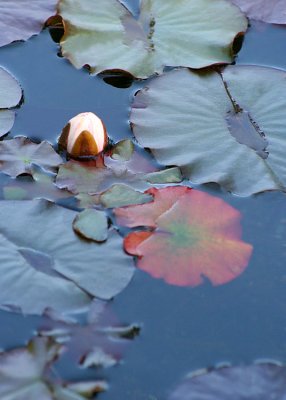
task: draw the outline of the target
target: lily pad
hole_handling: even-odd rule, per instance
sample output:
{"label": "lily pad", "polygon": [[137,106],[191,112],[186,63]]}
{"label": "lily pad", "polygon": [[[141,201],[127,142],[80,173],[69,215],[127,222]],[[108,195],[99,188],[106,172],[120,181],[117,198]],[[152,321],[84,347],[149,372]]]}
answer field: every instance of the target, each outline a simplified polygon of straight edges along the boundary
{"label": "lily pad", "polygon": [[132,157],[134,150],[134,145],[132,141],[128,139],[126,139],[117,143],[113,148],[111,157],[116,160],[128,161]]}
{"label": "lily pad", "polygon": [[140,144],[151,149],[156,159],[164,165],[178,165],[192,182],[199,183],[216,182],[233,193],[244,196],[268,190],[286,190],[286,97],[286,72],[270,68],[250,66],[229,66],[222,72],[204,72],[198,73],[185,69],[173,71],[154,80],[135,97],[131,118],[134,133]]}
{"label": "lily pad", "polygon": [[55,176],[52,174],[46,174],[39,168],[32,166],[31,171],[33,178],[29,179],[26,177],[19,177],[16,179],[11,179],[3,188],[3,196],[4,200],[25,200],[40,199],[44,199],[55,202],[64,199],[70,198],[71,194],[67,191],[61,190],[56,187],[54,183]]}
{"label": "lily pad", "polygon": [[57,0],[1,0],[0,7],[0,27],[1,33],[0,42],[0,46],[5,45],[17,40],[25,40],[29,38],[33,35],[39,33],[42,29],[46,20],[55,13],[56,9]]}
{"label": "lily pad", "polygon": [[62,158],[58,155],[50,144],[44,141],[39,144],[33,142],[29,139],[25,137],[17,137],[10,140],[5,140],[0,143],[0,171],[6,173],[12,177],[16,177],[21,174],[25,173],[28,174],[32,174],[32,168],[33,164],[39,165],[48,171],[52,171],[63,162]]}
{"label": "lily pad", "polygon": [[53,338],[56,342],[65,346],[65,353],[62,358],[66,357],[73,360],[83,368],[96,367],[108,368],[118,364],[121,360],[123,351],[130,341],[125,337],[132,338],[138,334],[140,329],[137,325],[122,326],[113,313],[109,305],[105,302],[97,300],[92,302],[87,318],[87,324],[80,324],[72,322],[63,322],[47,319],[40,333],[42,336]]}
{"label": "lily pad", "polygon": [[72,223],[77,213],[42,200],[33,201],[2,201],[0,211],[0,233],[1,237],[0,266],[2,278],[0,284],[0,303],[2,308],[17,307],[27,314],[40,314],[45,310],[50,309],[60,312],[71,311],[89,304],[92,295],[104,299],[110,299],[126,287],[133,275],[134,270],[128,257],[122,251],[121,237],[114,231],[110,232],[108,242],[100,245],[80,239],[72,230]]}
{"label": "lily pad", "polygon": [[[14,107],[18,105],[22,97],[22,90],[19,84],[15,78],[2,68],[0,68],[0,137],[10,131],[14,123],[15,117],[15,112],[12,110],[6,110],[6,109]],[[1,10],[1,4],[0,7]]]}
{"label": "lily pad", "polygon": [[247,266],[252,252],[252,246],[241,240],[240,213],[220,199],[203,192],[184,187],[171,187],[162,189],[153,189],[154,201],[147,204],[115,209],[114,213],[119,224],[130,227],[137,225],[156,229],[150,232],[146,231],[132,232],[125,237],[124,248],[129,254],[138,256],[137,266],[156,278],[162,278],[168,283],[180,286],[196,286],[203,283],[203,277],[207,277],[214,285],[224,284],[234,279],[242,273]]}
{"label": "lily pad", "polygon": [[93,0],[87,0],[79,2],[74,0],[59,0],[58,12],[64,20],[65,34],[61,41],[62,54],[69,59],[76,68],[80,68],[87,64],[92,68],[92,72],[100,73],[105,70],[123,70],[139,78],[145,78],[155,73],[162,73],[164,66],[186,66],[194,68],[200,68],[219,63],[229,63],[233,60],[232,47],[233,41],[237,34],[247,30],[247,20],[240,11],[226,0],[180,0],[175,3],[170,0],[142,0],[139,18],[135,18],[132,13],[117,0],[98,0],[95,10]]}
{"label": "lily pad", "polygon": [[57,187],[61,189],[66,189],[75,194],[81,193],[90,194],[99,194],[117,184],[125,184],[137,189],[145,189],[149,186],[149,182],[164,183],[177,183],[182,181],[182,176],[178,167],[168,170],[164,170],[163,173],[149,173],[139,172],[136,170],[130,169],[128,163],[113,160],[110,164],[110,166],[105,166],[98,167],[96,161],[84,162],[74,161],[70,161],[60,166],[56,180]]}
{"label": "lily pad", "polygon": [[263,363],[247,366],[229,367],[219,368],[209,372],[203,371],[189,375],[168,398],[168,400],[254,400],[268,400],[272,399],[279,400],[284,400],[286,391],[286,367],[275,363]]}
{"label": "lily pad", "polygon": [[94,381],[74,383],[71,384],[65,383],[58,378],[53,377],[51,373],[53,365],[63,349],[62,346],[54,342],[50,339],[40,337],[36,337],[24,348],[15,349],[5,353],[0,354],[0,391],[1,399],[18,400],[30,400],[34,399],[49,400],[81,400],[86,399],[86,394],[97,393],[106,389],[107,387],[106,383],[102,381]]}
{"label": "lily pad", "polygon": [[153,199],[152,195],[144,193],[137,191],[126,185],[120,184],[115,184],[109,189],[100,195],[100,201],[103,206],[107,208],[122,207],[122,206],[147,203]]}
{"label": "lily pad", "polygon": [[249,18],[262,21],[269,23],[280,24],[286,24],[286,12],[285,1],[283,0],[231,0],[231,2],[239,7]]}
{"label": "lily pad", "polygon": [[108,234],[108,223],[107,218],[104,212],[90,209],[88,209],[79,213],[75,218],[73,222],[73,228],[75,232],[76,232],[85,238],[91,240],[98,242],[102,242],[107,240]]}

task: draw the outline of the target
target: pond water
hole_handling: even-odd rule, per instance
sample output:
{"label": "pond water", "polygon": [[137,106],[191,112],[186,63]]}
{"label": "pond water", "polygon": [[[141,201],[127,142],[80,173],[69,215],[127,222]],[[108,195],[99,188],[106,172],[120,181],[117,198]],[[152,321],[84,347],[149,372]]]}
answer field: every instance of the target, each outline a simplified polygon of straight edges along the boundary
{"label": "pond water", "polygon": [[[112,301],[112,309],[122,323],[139,323],[142,327],[141,334],[126,348],[122,365],[97,372],[76,370],[67,361],[57,364],[61,375],[68,379],[99,376],[108,379],[111,389],[99,396],[102,400],[163,400],[176,384],[187,372],[216,365],[220,363],[247,364],[259,359],[272,359],[286,363],[286,199],[283,193],[266,193],[248,198],[239,198],[223,192],[216,186],[208,185],[202,189],[222,198],[242,212],[243,239],[253,245],[254,251],[249,265],[245,272],[231,283],[214,288],[208,281],[196,288],[182,288],[168,285],[138,270],[129,286]],[[109,134],[115,141],[131,136],[128,119],[130,101],[133,94],[144,84],[135,82],[130,88],[120,89],[105,83],[101,77],[92,77],[84,70],[78,71],[65,60],[57,55],[58,47],[51,39],[48,30],[24,43],[15,43],[0,49],[0,63],[19,79],[24,90],[25,98],[24,103],[17,113],[16,121],[10,136],[25,135],[38,140],[46,139],[55,144],[61,129],[72,116],[83,111],[93,111],[105,121]],[[286,28],[259,23],[252,23],[236,62],[240,64],[254,64],[271,66],[286,69]],[[0,348],[6,349],[25,344],[36,328],[42,324],[41,318],[31,317],[0,311]],[[133,3],[135,13],[137,8]]]}

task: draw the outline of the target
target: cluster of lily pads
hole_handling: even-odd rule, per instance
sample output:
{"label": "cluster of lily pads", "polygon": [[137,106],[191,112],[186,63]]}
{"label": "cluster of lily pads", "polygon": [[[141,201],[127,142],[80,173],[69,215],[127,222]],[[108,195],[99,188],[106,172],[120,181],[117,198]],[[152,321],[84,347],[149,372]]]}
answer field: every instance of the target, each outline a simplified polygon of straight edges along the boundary
{"label": "cluster of lily pads", "polygon": [[[46,21],[49,26],[60,26],[65,32],[60,41],[61,52],[77,69],[87,65],[92,75],[113,69],[137,79],[153,78],[133,98],[130,120],[135,140],[126,139],[114,145],[97,158],[87,160],[67,160],[47,142],[35,143],[26,137],[6,138],[0,142],[0,171],[9,176],[3,185],[0,213],[1,263],[0,304],[5,310],[51,316],[49,329],[43,329],[25,348],[0,355],[0,394],[4,395],[13,389],[30,398],[53,399],[80,399],[106,389],[106,382],[89,382],[68,385],[52,376],[50,367],[57,358],[70,351],[73,337],[85,335],[90,337],[76,355],[78,363],[85,368],[93,366],[112,366],[118,362],[108,342],[111,336],[119,338],[120,343],[140,329],[134,326],[118,328],[100,319],[106,306],[100,300],[110,300],[128,285],[135,271],[132,256],[136,256],[137,266],[156,278],[163,278],[167,283],[180,286],[195,286],[201,284],[206,276],[214,285],[225,284],[240,275],[247,266],[252,252],[252,246],[242,240],[239,212],[223,201],[202,191],[191,188],[191,184],[218,183],[223,189],[238,195],[245,196],[267,190],[286,190],[286,72],[270,68],[251,66],[225,66],[233,61],[236,42],[247,29],[248,21],[242,11],[248,12],[251,17],[282,23],[279,0],[275,1],[276,10],[260,0],[178,0],[175,7],[172,0],[142,0],[139,15],[135,16],[118,0],[98,0],[95,8],[93,0],[32,0],[28,14],[23,13],[25,0],[3,0],[0,8],[7,16],[0,45],[27,38],[40,31]],[[191,377],[171,396],[169,400],[209,398],[205,394],[217,389],[217,383],[245,374],[245,370],[234,368],[212,372],[209,377]],[[0,135],[5,135],[13,126],[15,110],[22,100],[23,92],[15,78],[0,68]],[[89,306],[89,318],[85,327],[66,322],[66,314]],[[265,381],[282,366],[266,365],[249,367],[250,373]],[[21,364],[29,367],[25,377],[10,373],[10,368]],[[158,164],[151,163],[141,147],[150,149]],[[248,386],[242,382],[239,396]],[[222,392],[221,398],[227,398],[227,392]]]}

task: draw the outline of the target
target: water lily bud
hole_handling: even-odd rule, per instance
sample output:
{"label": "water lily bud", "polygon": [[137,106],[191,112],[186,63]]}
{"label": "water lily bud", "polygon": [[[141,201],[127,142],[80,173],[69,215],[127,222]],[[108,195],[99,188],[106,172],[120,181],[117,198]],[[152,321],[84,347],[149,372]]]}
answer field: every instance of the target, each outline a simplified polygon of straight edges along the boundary
{"label": "water lily bud", "polygon": [[86,113],[81,113],[71,119],[64,128],[59,139],[59,145],[66,150],[69,155],[76,158],[81,157],[90,157],[95,156],[102,152],[108,143],[108,139],[105,126],[100,118],[91,112],[84,112]]}

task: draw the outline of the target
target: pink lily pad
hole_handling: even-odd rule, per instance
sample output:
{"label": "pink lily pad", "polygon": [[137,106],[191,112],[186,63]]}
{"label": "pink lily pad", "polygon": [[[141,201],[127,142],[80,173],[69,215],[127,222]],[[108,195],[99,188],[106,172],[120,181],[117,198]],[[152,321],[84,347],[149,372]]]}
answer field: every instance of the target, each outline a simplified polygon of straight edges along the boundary
{"label": "pink lily pad", "polygon": [[150,232],[132,232],[125,238],[124,247],[127,253],[137,256],[137,266],[154,277],[164,279],[167,283],[180,286],[197,286],[203,282],[203,277],[207,277],[214,285],[224,284],[234,279],[244,271],[248,264],[252,251],[252,246],[241,239],[240,213],[235,209],[222,200],[203,192],[182,186],[148,190],[147,193],[152,193],[154,200],[147,204],[118,208],[114,211],[119,224],[130,227],[143,226],[155,229]]}

